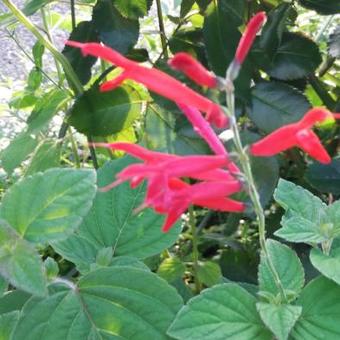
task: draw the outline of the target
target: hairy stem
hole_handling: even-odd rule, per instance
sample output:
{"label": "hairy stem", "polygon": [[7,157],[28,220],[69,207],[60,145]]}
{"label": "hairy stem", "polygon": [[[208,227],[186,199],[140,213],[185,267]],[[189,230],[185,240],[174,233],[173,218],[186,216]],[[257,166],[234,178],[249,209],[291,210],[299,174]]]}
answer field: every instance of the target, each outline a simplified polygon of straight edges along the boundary
{"label": "hairy stem", "polygon": [[259,241],[261,249],[277,287],[283,301],[288,301],[279,276],[272,262],[266,245],[265,230],[265,215],[260,201],[260,197],[256,187],[255,181],[251,170],[250,159],[242,144],[235,114],[235,105],[234,88],[230,79],[227,79],[227,85],[226,89],[227,97],[227,102],[230,118],[230,125],[234,135],[234,139],[233,139],[237,153],[239,156],[240,163],[249,188],[249,195],[253,204],[258,223]]}

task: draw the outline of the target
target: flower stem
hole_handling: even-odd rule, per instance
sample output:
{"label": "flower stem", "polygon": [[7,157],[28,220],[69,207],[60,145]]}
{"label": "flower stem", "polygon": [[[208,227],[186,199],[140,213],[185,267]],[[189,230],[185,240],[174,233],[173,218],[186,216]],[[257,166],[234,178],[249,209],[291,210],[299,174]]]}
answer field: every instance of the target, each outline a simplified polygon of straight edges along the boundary
{"label": "flower stem", "polygon": [[234,142],[236,150],[239,156],[240,163],[249,188],[249,193],[257,219],[258,223],[259,241],[261,249],[269,268],[275,282],[275,284],[280,294],[283,301],[287,301],[287,297],[279,276],[272,262],[266,245],[265,232],[265,216],[252,172],[250,163],[250,159],[242,144],[235,114],[235,102],[233,82],[227,78],[226,95],[227,93],[227,102],[230,118],[230,125],[234,135]]}
{"label": "flower stem", "polygon": [[169,57],[167,49],[167,44],[166,40],[165,29],[164,24],[162,11],[161,2],[160,0],[156,0],[157,11],[159,27],[160,31],[160,35],[162,47],[162,53],[165,57],[167,60]]}
{"label": "flower stem", "polygon": [[193,266],[193,270],[195,285],[195,289],[197,294],[199,294],[202,289],[202,286],[198,276],[199,265],[199,261],[198,240],[197,235],[196,220],[193,206],[191,205],[190,204],[189,211],[189,225],[191,230],[192,238],[192,254]]}

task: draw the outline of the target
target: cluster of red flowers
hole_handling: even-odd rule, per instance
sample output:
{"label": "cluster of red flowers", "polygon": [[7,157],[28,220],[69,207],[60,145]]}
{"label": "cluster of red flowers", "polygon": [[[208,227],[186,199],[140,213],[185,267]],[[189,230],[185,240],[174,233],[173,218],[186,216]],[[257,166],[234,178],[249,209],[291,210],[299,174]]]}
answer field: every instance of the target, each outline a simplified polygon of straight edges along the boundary
{"label": "cluster of red flowers", "polygon": [[[228,197],[242,189],[242,184],[237,178],[240,171],[236,165],[230,159],[224,146],[208,122],[221,128],[227,126],[228,120],[220,106],[165,73],[153,68],[148,68],[126,58],[117,52],[103,45],[96,43],[82,43],[68,40],[68,45],[80,48],[83,54],[99,57],[121,68],[122,72],[115,79],[104,82],[101,86],[102,91],[111,90],[118,86],[126,79],[131,79],[144,85],[150,90],[176,102],[193,126],[195,130],[208,144],[216,155],[210,156],[180,156],[150,151],[137,145],[126,143],[98,143],[94,145],[124,151],[144,162],[129,166],[117,175],[117,180],[102,190],[107,190],[125,181],[130,181],[131,187],[135,187],[147,179],[147,191],[144,204],[140,208],[153,207],[156,212],[168,215],[161,230],[168,231],[186,209],[192,204],[216,210],[224,211],[241,212],[245,210],[245,204]],[[308,111],[301,121],[281,128],[251,146],[249,151],[256,156],[271,156],[294,146],[298,146],[312,157],[324,163],[329,163],[331,159],[317,137],[311,129],[314,124],[339,117],[322,108],[318,108]],[[180,71],[200,85],[213,88],[218,86],[218,78],[192,57],[185,53],[178,53],[169,62],[170,66]],[[232,73],[232,79],[236,77],[241,65],[246,57],[258,32],[266,18],[265,13],[261,11],[251,19],[240,41],[234,60],[231,65]],[[195,184],[190,184],[182,179],[193,179]],[[202,116],[201,112],[206,113],[206,121]]]}

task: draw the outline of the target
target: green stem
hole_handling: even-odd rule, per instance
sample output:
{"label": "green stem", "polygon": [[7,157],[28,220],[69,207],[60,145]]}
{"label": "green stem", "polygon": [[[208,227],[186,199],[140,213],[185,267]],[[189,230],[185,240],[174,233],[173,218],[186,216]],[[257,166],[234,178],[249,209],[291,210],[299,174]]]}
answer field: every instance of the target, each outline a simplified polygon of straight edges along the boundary
{"label": "green stem", "polygon": [[193,266],[193,270],[195,285],[195,289],[197,294],[199,294],[202,289],[202,286],[198,276],[199,264],[198,238],[197,235],[196,222],[194,210],[192,204],[189,208],[189,225],[191,230],[192,238],[192,254]]}
{"label": "green stem", "polygon": [[253,204],[254,210],[258,221],[259,241],[262,252],[267,262],[270,271],[277,287],[284,302],[287,301],[287,297],[279,276],[271,259],[266,245],[265,217],[263,209],[260,201],[260,197],[256,187],[255,181],[251,170],[250,159],[242,144],[235,114],[235,105],[234,88],[230,79],[227,79],[227,85],[226,89],[227,99],[227,104],[230,116],[230,125],[234,135],[234,143],[241,165],[241,167],[245,176],[249,190],[249,195]]}
{"label": "green stem", "polygon": [[76,26],[76,22],[75,7],[75,1],[73,0],[70,1],[71,14],[72,30],[74,30]]}
{"label": "green stem", "polygon": [[45,47],[47,49],[51,52],[53,56],[62,66],[65,74],[73,91],[78,95],[83,93],[83,88],[79,80],[67,58],[56,49],[51,42],[42,35],[38,29],[30,20],[27,16],[13,4],[11,0],[3,0],[3,2],[10,10],[14,16],[18,19],[20,23],[24,25]]}
{"label": "green stem", "polygon": [[157,11],[159,27],[160,31],[160,35],[162,47],[162,53],[165,57],[167,60],[169,57],[167,49],[167,45],[165,31],[164,23],[163,18],[162,10],[161,6],[161,2],[160,0],[156,0]]}
{"label": "green stem", "polygon": [[68,132],[71,144],[72,149],[74,156],[77,169],[81,167],[80,160],[78,153],[78,148],[75,139],[74,139],[72,131],[70,127],[68,127]]}
{"label": "green stem", "polygon": [[[50,33],[48,24],[47,22],[46,13],[44,9],[45,8],[41,8],[41,15],[45,32],[47,37],[51,44],[53,44],[53,42],[52,37]],[[59,82],[58,81],[59,86],[62,86],[63,82],[63,77],[62,70],[60,66],[59,62],[55,57],[54,60],[58,76]]]}
{"label": "green stem", "polygon": [[[93,146],[89,145],[89,148],[91,156],[93,163],[94,168],[97,169],[99,168],[99,166],[96,154],[95,149]],[[89,143],[92,143],[93,141],[92,137],[88,136],[90,137],[87,138]]]}

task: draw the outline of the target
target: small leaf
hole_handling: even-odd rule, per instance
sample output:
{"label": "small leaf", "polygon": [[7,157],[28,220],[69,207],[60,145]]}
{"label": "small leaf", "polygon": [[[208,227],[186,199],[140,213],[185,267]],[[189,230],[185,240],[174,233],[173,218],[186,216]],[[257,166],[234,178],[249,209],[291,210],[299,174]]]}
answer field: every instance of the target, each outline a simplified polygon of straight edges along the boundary
{"label": "small leaf", "polygon": [[335,158],[331,163],[326,165],[318,163],[314,163],[308,166],[305,176],[307,180],[314,188],[323,193],[332,193],[336,195],[340,195],[340,158]]}
{"label": "small leaf", "polygon": [[245,290],[236,284],[221,284],[205,290],[199,295],[190,300],[187,305],[180,310],[168,331],[168,334],[175,339],[184,340],[194,340],[199,339],[214,340],[237,339],[255,339],[262,340],[271,339],[270,333],[264,326],[256,310],[256,299]]}
{"label": "small leaf", "polygon": [[281,43],[268,70],[269,75],[275,78],[283,80],[291,80],[305,77],[316,70],[322,60],[318,47],[313,41],[306,37],[295,33],[286,33],[283,34]]}
{"label": "small leaf", "polygon": [[0,274],[14,286],[27,292],[40,296],[45,295],[47,291],[46,288],[46,280],[42,262],[38,254],[32,246],[26,241],[20,238],[12,228],[4,221],[0,221]]}
{"label": "small leaf", "polygon": [[11,312],[16,311],[20,311],[24,305],[31,296],[32,295],[28,293],[20,290],[13,290],[4,295],[0,300],[0,314],[10,313]]}
{"label": "small leaf", "polygon": [[60,164],[60,158],[61,146],[58,142],[51,140],[43,140],[38,146],[35,151],[26,170],[25,175],[26,176],[32,175],[38,172],[44,171],[51,168],[56,167]]}
{"label": "small leaf", "polygon": [[282,227],[273,234],[284,239],[291,242],[319,243],[327,240],[327,236],[321,231],[320,225],[300,216],[294,215],[290,217],[284,217],[281,222]]}
{"label": "small leaf", "polygon": [[325,215],[325,211],[326,205],[316,196],[311,193],[305,189],[291,182],[287,181],[283,179],[280,179],[278,186],[274,194],[275,199],[284,209],[292,212],[298,216],[300,216],[312,222],[320,225]]}
{"label": "small leaf", "polygon": [[133,87],[129,85],[124,85],[112,91],[106,92],[100,92],[96,86],[93,87],[76,100],[71,110],[71,114],[68,122],[80,132],[90,136],[106,136],[117,133],[130,127],[139,116],[142,109],[142,100],[137,90]]}
{"label": "small leaf", "polygon": [[124,266],[118,267],[102,268],[94,271],[80,279],[78,286],[71,290],[54,285],[55,292],[44,299],[33,298],[25,305],[12,339],[36,340],[41,339],[51,340],[70,339],[104,339],[115,338],[136,340],[143,339],[167,339],[165,332],[182,305],[182,300],[175,290],[156,275],[147,271]]}
{"label": "small leaf", "polygon": [[58,264],[53,258],[49,257],[44,261],[45,271],[46,269],[46,275],[49,281],[51,281],[56,278],[59,272],[59,269]]}
{"label": "small leaf", "polygon": [[1,166],[9,175],[32,153],[39,143],[38,138],[31,134],[26,132],[23,132],[16,136],[4,150],[0,154]]}
{"label": "small leaf", "polygon": [[96,264],[100,265],[101,266],[107,266],[111,263],[113,255],[113,251],[112,247],[101,248],[97,253],[96,260]]}
{"label": "small leaf", "polygon": [[172,282],[179,278],[182,278],[186,269],[185,266],[180,259],[175,257],[170,257],[172,258],[167,258],[162,262],[157,271],[157,274],[162,278],[169,282]]}
{"label": "small leaf", "polygon": [[287,340],[290,332],[298,319],[302,312],[302,308],[300,306],[286,305],[277,305],[259,302],[256,305],[258,311],[263,321],[267,327],[271,330],[278,340]]}
{"label": "small leaf", "polygon": [[300,4],[305,7],[316,11],[320,14],[326,15],[333,14],[338,14],[340,11],[340,4],[338,0],[299,0]]}
{"label": "small leaf", "polygon": [[310,260],[314,267],[321,273],[328,278],[334,281],[340,285],[340,246],[335,247],[333,246],[329,254],[329,255],[324,254],[321,250],[317,248],[313,248],[310,253]]}
{"label": "small leaf", "polygon": [[[283,289],[296,297],[300,292],[304,284],[304,272],[303,267],[298,257],[294,251],[287,246],[271,239],[267,239],[266,244],[268,252],[268,256],[279,277]],[[259,290],[270,293],[275,297],[279,295],[280,291],[276,284],[276,281],[270,269],[266,255],[262,251],[261,256],[261,260],[259,268]]]}
{"label": "small leaf", "polygon": [[219,283],[222,283],[222,273],[220,268],[219,265],[211,261],[207,261],[205,262],[200,262],[197,271],[198,278],[202,283],[208,287],[210,287]]}
{"label": "small leaf", "polygon": [[268,133],[273,131],[285,125],[296,122],[302,118],[307,110],[310,109],[310,105],[306,98],[298,91],[294,88],[286,84],[277,82],[260,82],[252,90],[252,108],[249,115],[253,122],[262,130]]}
{"label": "small leaf", "polygon": [[38,173],[33,176],[25,178],[15,184],[8,190],[3,198],[0,208],[0,216],[8,222],[18,233],[22,237],[32,242],[42,242],[51,241],[64,238],[74,230],[81,222],[83,217],[88,211],[92,205],[92,201],[96,191],[95,181],[96,175],[94,171],[56,168],[48,170],[43,173]]}
{"label": "small leaf", "polygon": [[298,340],[308,339],[308,340],[331,339],[338,339],[340,336],[340,330],[338,322],[340,319],[340,287],[334,282],[323,277],[318,277],[312,281],[305,287],[296,303],[302,307],[302,314],[292,331],[291,335],[293,339]]}
{"label": "small leaf", "polygon": [[[82,56],[80,49],[74,48],[69,46],[65,46],[62,52],[69,61],[74,70],[82,84],[85,85],[91,78],[91,67],[96,63],[97,58],[90,56]],[[72,32],[68,40],[83,42],[99,42],[98,34],[94,25],[92,21],[83,21],[78,23],[76,27]]]}

